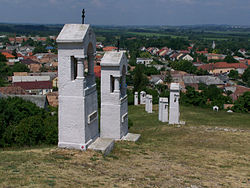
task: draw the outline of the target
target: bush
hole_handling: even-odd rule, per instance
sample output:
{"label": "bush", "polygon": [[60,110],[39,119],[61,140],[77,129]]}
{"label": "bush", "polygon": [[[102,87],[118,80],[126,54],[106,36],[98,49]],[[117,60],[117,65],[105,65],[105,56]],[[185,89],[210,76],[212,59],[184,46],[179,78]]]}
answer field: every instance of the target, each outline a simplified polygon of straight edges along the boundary
{"label": "bush", "polygon": [[129,90],[127,90],[128,101],[128,105],[134,105],[134,95],[133,91]]}
{"label": "bush", "polygon": [[235,105],[232,108],[233,111],[236,112],[241,112],[245,113],[250,112],[250,92],[246,92],[241,96],[239,97],[237,101],[235,101]]}
{"label": "bush", "polygon": [[147,88],[145,91],[147,94],[152,95],[153,99],[152,103],[153,101],[153,104],[158,104],[159,102],[159,95],[157,91],[157,90]]}
{"label": "bush", "polygon": [[58,140],[58,117],[57,112],[54,116],[50,116],[45,119],[44,122],[44,131],[45,143],[48,144],[57,144]]}
{"label": "bush", "polygon": [[41,117],[39,116],[31,116],[33,117],[26,118],[21,121],[16,127],[15,132],[15,140],[17,145],[21,146],[26,145],[30,146],[43,143],[44,140],[45,142],[44,130],[43,121]]}
{"label": "bush", "polygon": [[43,143],[48,144],[56,144],[58,139],[58,125],[57,112],[53,117],[47,112],[43,109],[41,109],[34,104],[30,102],[25,101],[20,98],[8,98],[6,99],[0,99],[0,147],[7,147],[16,145],[20,146],[27,145],[29,146]]}

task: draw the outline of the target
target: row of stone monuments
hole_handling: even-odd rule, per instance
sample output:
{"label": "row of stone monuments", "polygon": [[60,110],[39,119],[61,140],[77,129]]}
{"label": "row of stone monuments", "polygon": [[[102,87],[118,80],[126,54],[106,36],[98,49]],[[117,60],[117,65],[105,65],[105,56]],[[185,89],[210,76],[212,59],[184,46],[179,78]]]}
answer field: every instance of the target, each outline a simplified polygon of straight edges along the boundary
{"label": "row of stone monuments", "polygon": [[124,140],[135,141],[139,139],[140,135],[128,133],[128,101],[126,91],[126,85],[127,59],[123,52],[109,52],[105,54],[101,62],[101,110],[100,133],[99,130],[99,123],[97,94],[94,71],[94,61],[96,50],[96,39],[92,28],[86,24],[65,24],[57,39],[58,49],[58,62],[59,94],[59,140],[58,147],[63,148],[85,150],[88,148],[101,151],[106,154],[111,150],[114,144],[114,140]]}
{"label": "row of stone monuments", "polygon": [[[171,83],[170,90],[170,108],[168,108],[168,102],[169,102],[168,98],[159,98],[159,115],[158,117],[159,121],[164,122],[169,122],[169,124],[180,124],[180,118],[179,105],[180,91],[180,87],[178,83]],[[140,93],[140,104],[145,104],[145,111],[148,113],[153,113],[152,108],[152,99],[153,101],[152,95],[147,95],[146,92],[142,91]],[[135,92],[134,97],[134,105],[139,105],[138,92]],[[169,111],[169,115],[168,114]]]}

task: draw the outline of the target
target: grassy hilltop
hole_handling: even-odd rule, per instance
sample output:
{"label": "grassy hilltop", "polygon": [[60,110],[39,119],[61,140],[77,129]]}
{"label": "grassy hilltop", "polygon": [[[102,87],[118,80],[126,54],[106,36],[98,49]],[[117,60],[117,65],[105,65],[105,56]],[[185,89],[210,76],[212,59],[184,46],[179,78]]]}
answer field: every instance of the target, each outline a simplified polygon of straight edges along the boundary
{"label": "grassy hilltop", "polygon": [[138,107],[129,106],[129,116],[135,125],[129,131],[135,133],[140,133],[142,136],[139,142],[135,143],[123,142],[117,142],[113,151],[108,157],[104,157],[100,154],[92,151],[82,152],[57,149],[56,146],[47,146],[31,148],[21,148],[6,150],[0,150],[0,187],[16,187],[20,186],[35,187],[151,187],[189,187],[193,186],[202,187],[250,187],[250,114],[243,114],[220,112],[216,113],[209,109],[203,109],[195,107],[181,107],[181,120],[187,121],[185,126],[170,126],[158,121],[157,107],[155,106],[153,114],[146,114],[143,106]]}

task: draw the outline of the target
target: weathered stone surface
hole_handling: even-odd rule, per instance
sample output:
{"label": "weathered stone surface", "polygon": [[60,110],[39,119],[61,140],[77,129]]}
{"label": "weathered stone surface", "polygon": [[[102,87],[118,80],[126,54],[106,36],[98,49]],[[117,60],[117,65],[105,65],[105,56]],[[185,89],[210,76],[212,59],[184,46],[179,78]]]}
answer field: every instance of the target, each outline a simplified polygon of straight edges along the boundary
{"label": "weathered stone surface", "polygon": [[149,95],[146,95],[145,100],[145,111],[148,112],[149,110]]}
{"label": "weathered stone surface", "polygon": [[68,43],[66,42],[72,43],[79,42],[83,42],[84,38],[85,37],[88,30],[90,26],[91,25],[85,24],[65,24],[62,30],[57,38],[57,43]]}
{"label": "weathered stone surface", "polygon": [[148,98],[148,113],[153,113],[153,105],[152,101],[153,99],[152,95],[149,95]]}
{"label": "weathered stone surface", "polygon": [[140,104],[146,104],[146,92],[145,91],[141,91],[140,94]]}
{"label": "weathered stone surface", "polygon": [[128,133],[128,101],[126,91],[126,81],[127,63],[127,59],[124,52],[106,52],[101,62],[101,123],[100,130],[101,130],[100,134],[102,138],[120,139]]}
{"label": "weathered stone surface", "polygon": [[171,83],[170,90],[170,107],[169,120],[169,124],[179,124],[179,119],[180,115],[179,108],[180,89],[179,83]]}
{"label": "weathered stone surface", "polygon": [[164,122],[168,122],[168,98],[159,98],[159,121]]}
{"label": "weathered stone surface", "polygon": [[[62,148],[71,148],[85,150],[91,142],[92,142],[99,136],[98,121],[98,112],[97,95],[94,72],[94,57],[96,50],[96,41],[94,32],[89,25],[75,24],[66,24],[60,33],[57,39],[58,47],[58,65],[59,93],[59,141],[58,146]],[[84,61],[87,61],[88,65],[88,75],[84,77]],[[75,67],[77,67],[77,71],[75,71]]]}
{"label": "weathered stone surface", "polygon": [[141,135],[139,134],[128,133],[127,135],[122,138],[122,140],[135,142],[138,141]]}
{"label": "weathered stone surface", "polygon": [[106,156],[107,155],[111,152],[114,146],[115,142],[113,139],[103,138],[97,138],[99,139],[95,139],[97,140],[91,144],[90,145],[88,148],[88,149],[100,152],[104,155]]}
{"label": "weathered stone surface", "polygon": [[134,97],[134,105],[137,106],[138,104],[138,92],[135,92]]}

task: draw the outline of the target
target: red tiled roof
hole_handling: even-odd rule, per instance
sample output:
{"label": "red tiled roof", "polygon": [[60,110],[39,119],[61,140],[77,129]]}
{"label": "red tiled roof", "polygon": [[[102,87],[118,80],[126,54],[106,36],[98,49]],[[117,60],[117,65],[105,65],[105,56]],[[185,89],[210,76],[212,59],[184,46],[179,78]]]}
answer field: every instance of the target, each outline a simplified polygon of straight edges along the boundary
{"label": "red tiled roof", "polygon": [[50,106],[57,107],[58,105],[58,92],[53,92],[49,93],[46,95],[48,102]]}
{"label": "red tiled roof", "polygon": [[40,41],[46,41],[48,39],[45,37],[38,37],[37,40]]}
{"label": "red tiled roof", "polygon": [[246,92],[250,92],[250,88],[249,88],[242,86],[237,85],[236,87],[236,91],[231,95],[234,101],[238,99],[239,97],[240,96],[244,94]]}
{"label": "red tiled roof", "polygon": [[18,87],[20,87],[24,89],[24,90],[35,89],[50,89],[54,88],[52,86],[52,82],[50,81],[37,81],[35,82],[17,82],[12,84],[16,87],[20,86]]}
{"label": "red tiled roof", "polygon": [[21,63],[28,65],[33,64],[40,64],[40,63],[31,59],[27,58],[28,59],[24,58],[25,59],[21,60]]}
{"label": "red tiled roof", "polygon": [[15,40],[15,38],[11,37],[10,37],[7,39],[11,42],[14,42]]}
{"label": "red tiled roof", "polygon": [[95,76],[99,78],[101,77],[101,66],[95,66],[94,69]]}
{"label": "red tiled roof", "polygon": [[187,50],[180,50],[180,53],[187,53],[185,54],[191,53]]}
{"label": "red tiled roof", "polygon": [[7,95],[26,95],[28,94],[23,88],[19,87],[10,86],[8,87],[0,87],[0,93]]}
{"label": "red tiled roof", "polygon": [[250,64],[250,59],[242,59],[244,60],[239,60],[239,62],[244,63],[249,66]]}
{"label": "red tiled roof", "polygon": [[23,57],[23,55],[19,53],[17,53],[17,57]]}
{"label": "red tiled roof", "polygon": [[240,68],[247,69],[247,65],[246,65],[243,63],[232,63],[222,62],[219,62],[215,63],[211,63],[200,66],[199,69],[208,70],[210,70],[222,68],[233,68],[237,69]]}
{"label": "red tiled roof", "polygon": [[196,53],[201,54],[208,54],[208,51],[196,51]]}
{"label": "red tiled roof", "polygon": [[16,57],[11,54],[7,52],[2,52],[2,53],[7,59],[11,58],[15,58]]}
{"label": "red tiled roof", "polygon": [[25,56],[22,58],[27,59],[37,60],[37,57],[35,56]]}
{"label": "red tiled roof", "polygon": [[117,47],[109,46],[105,47],[104,46],[103,51],[112,51],[117,49]]}

